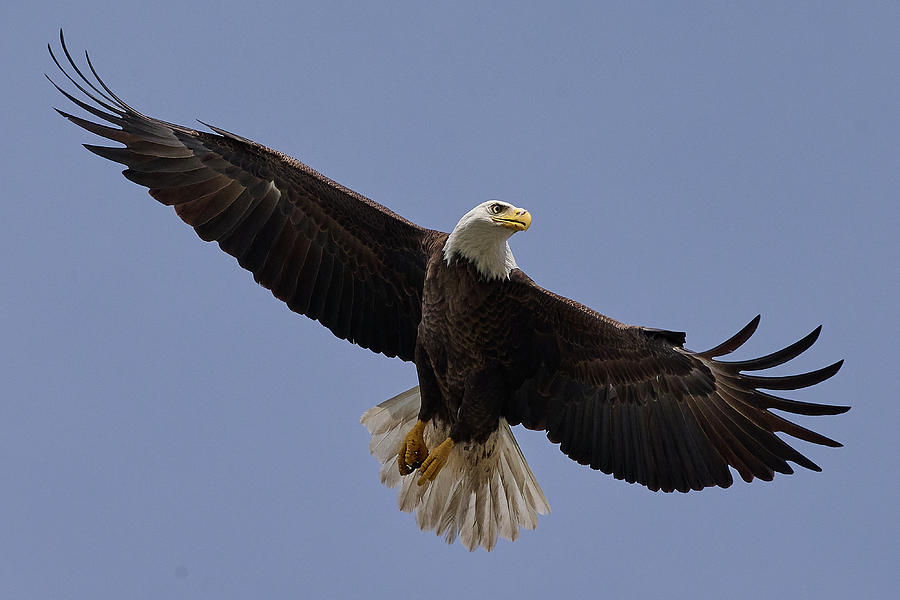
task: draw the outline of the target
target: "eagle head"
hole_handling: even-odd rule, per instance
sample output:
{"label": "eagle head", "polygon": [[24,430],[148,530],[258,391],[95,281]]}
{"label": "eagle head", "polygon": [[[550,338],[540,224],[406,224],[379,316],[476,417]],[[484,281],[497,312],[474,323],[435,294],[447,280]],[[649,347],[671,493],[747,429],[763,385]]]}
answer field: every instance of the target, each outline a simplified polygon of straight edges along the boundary
{"label": "eagle head", "polygon": [[473,263],[481,275],[488,279],[508,278],[509,274],[517,265],[508,244],[509,238],[518,231],[526,231],[531,225],[531,214],[526,210],[501,201],[491,200],[478,205],[463,216],[452,231],[444,247],[444,258],[449,265],[461,257]]}

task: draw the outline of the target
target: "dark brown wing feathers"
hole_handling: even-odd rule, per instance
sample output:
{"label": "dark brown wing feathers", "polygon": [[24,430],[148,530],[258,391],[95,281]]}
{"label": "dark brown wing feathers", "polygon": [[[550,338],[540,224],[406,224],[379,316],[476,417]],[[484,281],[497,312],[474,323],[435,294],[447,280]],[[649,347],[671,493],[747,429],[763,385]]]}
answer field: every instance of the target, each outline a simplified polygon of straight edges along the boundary
{"label": "dark brown wing feathers", "polygon": [[67,119],[93,133],[123,144],[125,148],[85,145],[87,149],[104,158],[126,165],[125,178],[146,187],[153,198],[169,206],[206,241],[215,241],[293,310],[322,322],[338,336],[387,355],[413,360],[427,256],[434,238],[441,234],[416,226],[382,206],[339,185],[292,158],[219,128],[210,127],[215,133],[202,132],[147,117],[126,104],[103,83],[87,57],[96,85],[82,72],[69,53],[61,33],[62,48],[74,76],[50,53],[63,75],[94,104],[85,102],[53,83],[73,103],[114,128],[58,110]]}
{"label": "dark brown wing feathers", "polygon": [[814,385],[836,374],[842,362],[799,376],[764,377],[750,373],[784,364],[810,347],[818,337],[820,328],[783,349],[755,359],[731,362],[715,360],[737,349],[753,335],[759,322],[758,316],[733,337],[709,351],[697,353],[682,348],[683,334],[623,325],[575,302],[541,289],[519,271],[513,272],[520,310],[528,312],[538,328],[557,337],[552,350],[516,393],[504,412],[508,422],[546,431],[551,441],[560,443],[561,450],[576,461],[630,482],[639,482],[654,490],[685,491],[712,486],[728,487],[732,482],[729,466],[735,468],[744,480],[771,480],[775,472],[793,473],[788,461],[816,471],[819,467],[776,435],[777,431],[818,445],[837,446],[837,442],[780,417],[767,409],[806,415],[834,415],[849,409],[780,398],[760,390],[797,389]]}

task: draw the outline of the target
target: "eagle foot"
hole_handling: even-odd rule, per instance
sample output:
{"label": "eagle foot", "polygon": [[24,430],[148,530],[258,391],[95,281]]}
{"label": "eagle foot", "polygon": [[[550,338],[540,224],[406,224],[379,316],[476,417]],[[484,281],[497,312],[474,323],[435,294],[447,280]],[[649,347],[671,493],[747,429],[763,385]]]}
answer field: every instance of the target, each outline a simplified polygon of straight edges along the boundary
{"label": "eagle foot", "polygon": [[417,483],[419,486],[423,485],[428,481],[433,481],[446,463],[454,444],[453,440],[448,436],[442,443],[429,453],[427,457],[421,465],[420,470],[422,474]]}
{"label": "eagle foot", "polygon": [[398,451],[398,468],[401,475],[406,475],[410,473],[420,465],[424,459],[425,460],[429,453],[423,434],[426,423],[418,419],[414,426],[407,434],[402,442]]}

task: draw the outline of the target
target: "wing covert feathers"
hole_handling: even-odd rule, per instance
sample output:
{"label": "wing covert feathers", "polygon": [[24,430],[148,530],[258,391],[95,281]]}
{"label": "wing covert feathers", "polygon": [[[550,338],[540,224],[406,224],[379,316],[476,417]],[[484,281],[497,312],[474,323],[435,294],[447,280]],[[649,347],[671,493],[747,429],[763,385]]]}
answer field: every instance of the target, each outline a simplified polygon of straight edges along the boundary
{"label": "wing covert feathers", "polygon": [[217,127],[210,127],[216,133],[206,133],[145,116],[125,103],[101,80],[86,54],[91,79],[73,61],[60,31],[60,40],[68,70],[47,46],[60,72],[88,101],[80,99],[50,80],[69,101],[107,125],[58,110],[61,115],[87,131],[125,145],[121,148],[88,144],[84,147],[99,156],[125,165],[124,177],[149,189],[150,196],[170,207],[206,241],[214,241],[294,311],[320,321],[336,335],[386,355],[412,361],[417,327],[421,316],[421,299],[427,253],[438,232],[418,227],[388,209],[340,185],[294,159]]}
{"label": "wing covert feathers", "polygon": [[[550,513],[550,508],[506,421],[501,419],[499,429],[483,444],[458,445],[453,448],[448,462],[435,480],[424,486],[417,486],[415,476],[400,477],[397,467],[397,451],[403,438],[416,422],[420,404],[419,388],[415,387],[370,409],[362,416],[361,421],[371,433],[370,451],[381,464],[381,482],[388,487],[398,487],[398,501],[401,511],[415,513],[417,523],[421,530],[433,531],[451,544],[457,539],[471,552],[480,546],[489,551],[495,547],[498,537],[510,540],[517,539],[521,529],[535,529],[538,515]],[[448,430],[429,424],[425,431],[425,441],[431,449],[446,438]]]}

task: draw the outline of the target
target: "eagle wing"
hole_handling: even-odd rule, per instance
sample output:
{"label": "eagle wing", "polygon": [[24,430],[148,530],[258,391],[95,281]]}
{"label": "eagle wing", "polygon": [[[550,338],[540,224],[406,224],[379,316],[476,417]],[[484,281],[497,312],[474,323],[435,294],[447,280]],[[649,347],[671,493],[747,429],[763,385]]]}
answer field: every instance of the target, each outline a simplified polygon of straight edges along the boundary
{"label": "eagle wing", "polygon": [[93,133],[122,144],[124,148],[88,145],[84,147],[100,156],[126,165],[125,178],[149,188],[150,195],[176,212],[204,241],[215,241],[259,282],[296,312],[319,321],[339,337],[386,355],[413,361],[427,257],[431,244],[440,234],[411,223],[385,207],[342,186],[292,158],[224,130],[209,126],[216,133],[206,133],[145,116],[125,103],[102,82],[86,54],[87,62],[99,87],[86,78],[68,52],[61,31],[60,38],[72,75],[59,62],[48,44],[52,58],[66,78],[94,104],[80,100],[50,80],[57,89],[80,108],[117,127],[111,127],[59,111],[67,119]]}
{"label": "eagle wing", "polygon": [[795,343],[763,357],[730,363],[716,359],[737,350],[756,331],[759,315],[733,337],[704,353],[684,349],[684,333],[623,325],[583,305],[540,288],[519,270],[510,275],[520,311],[535,330],[533,369],[503,410],[508,423],[546,431],[549,439],[573,460],[632,483],[637,482],[655,490],[688,492],[710,486],[728,487],[732,482],[730,465],[748,482],[755,478],[770,481],[776,472],[793,473],[788,461],[816,471],[822,469],[776,435],[778,431],[809,442],[835,447],[841,444],[774,414],[770,409],[805,415],[831,415],[846,412],[850,407],[822,405],[780,398],[761,390],[789,390],[812,386],[836,374],[843,361],[809,373],[778,377],[757,376],[749,373],[784,364],[810,347],[818,337],[820,327]]}

